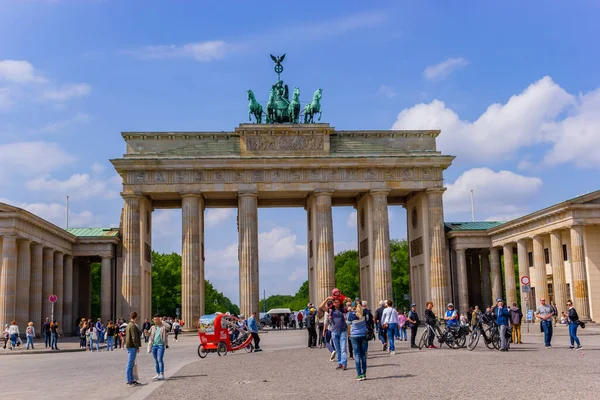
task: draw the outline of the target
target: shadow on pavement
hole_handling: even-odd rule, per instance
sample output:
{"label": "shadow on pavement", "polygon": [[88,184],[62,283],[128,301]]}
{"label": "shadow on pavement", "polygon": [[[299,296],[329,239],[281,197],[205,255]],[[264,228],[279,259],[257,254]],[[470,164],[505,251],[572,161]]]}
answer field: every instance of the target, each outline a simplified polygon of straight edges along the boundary
{"label": "shadow on pavement", "polygon": [[191,375],[177,376],[173,376],[167,379],[170,381],[177,380],[183,380],[189,378],[206,377],[209,375],[205,374],[198,374],[196,375]]}
{"label": "shadow on pavement", "polygon": [[[367,380],[379,380],[388,379],[407,378],[416,377],[416,375],[408,374],[404,374],[406,375],[398,375],[382,377],[371,378],[367,378]],[[370,368],[369,366],[368,368]]]}

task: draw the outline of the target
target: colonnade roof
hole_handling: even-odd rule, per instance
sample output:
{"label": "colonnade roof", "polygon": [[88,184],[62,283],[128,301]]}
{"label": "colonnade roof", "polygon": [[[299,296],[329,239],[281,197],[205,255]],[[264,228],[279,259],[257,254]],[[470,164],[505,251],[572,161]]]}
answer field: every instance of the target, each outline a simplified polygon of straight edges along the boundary
{"label": "colonnade roof", "polygon": [[489,229],[494,228],[500,225],[504,224],[504,222],[480,221],[475,221],[471,222],[445,222],[445,228],[446,232],[459,231],[485,231]]}
{"label": "colonnade roof", "polygon": [[113,228],[90,227],[88,228],[70,228],[66,229],[66,231],[77,237],[119,237],[120,233],[118,228]]}

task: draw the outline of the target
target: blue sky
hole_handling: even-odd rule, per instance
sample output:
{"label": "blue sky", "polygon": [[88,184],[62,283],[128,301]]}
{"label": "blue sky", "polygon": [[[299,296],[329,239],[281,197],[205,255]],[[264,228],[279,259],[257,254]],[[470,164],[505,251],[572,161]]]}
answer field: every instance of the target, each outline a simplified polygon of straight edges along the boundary
{"label": "blue sky", "polygon": [[[445,214],[447,221],[470,220],[469,191],[475,190],[476,219],[507,220],[599,188],[600,144],[600,55],[598,51],[600,4],[594,1],[513,1],[495,2],[387,1],[301,2],[272,5],[238,1],[222,3],[192,2],[84,0],[74,1],[0,0],[0,200],[26,208],[63,227],[65,195],[71,198],[71,226],[104,226],[117,224],[122,203],[118,178],[108,160],[121,156],[125,148],[120,131],[229,131],[247,119],[246,89],[252,89],[264,104],[275,77],[269,55],[287,53],[283,77],[290,86],[299,86],[305,102],[316,88],[323,88],[323,120],[340,129],[443,129],[437,145],[444,152],[458,157],[446,174]],[[306,240],[305,211],[300,209],[260,209],[261,286],[268,294],[293,293],[306,278]],[[235,210],[209,210],[206,215],[207,277],[236,302],[238,300]],[[181,251],[180,212],[156,211],[153,248],[162,252]],[[334,209],[335,251],[357,247],[352,208]],[[392,206],[391,237],[405,238],[405,210]]]}

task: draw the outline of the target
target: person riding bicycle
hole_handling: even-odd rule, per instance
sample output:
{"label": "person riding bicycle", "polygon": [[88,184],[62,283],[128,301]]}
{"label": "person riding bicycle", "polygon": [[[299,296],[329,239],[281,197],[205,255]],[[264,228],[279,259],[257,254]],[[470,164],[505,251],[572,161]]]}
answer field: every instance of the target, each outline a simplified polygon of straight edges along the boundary
{"label": "person riding bicycle", "polygon": [[[432,310],[433,306],[433,302],[426,302],[426,309],[424,313],[425,317],[425,321],[427,325],[432,326],[430,327],[434,328],[437,322],[437,318]],[[433,349],[437,348],[433,343],[435,335],[433,329],[429,329],[428,336],[428,348]]]}

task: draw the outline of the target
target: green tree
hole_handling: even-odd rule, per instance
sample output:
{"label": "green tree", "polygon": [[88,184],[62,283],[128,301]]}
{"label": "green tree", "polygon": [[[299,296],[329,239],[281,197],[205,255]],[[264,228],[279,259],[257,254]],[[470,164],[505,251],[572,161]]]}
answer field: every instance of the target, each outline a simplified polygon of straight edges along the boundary
{"label": "green tree", "polygon": [[392,285],[393,295],[395,298],[395,304],[401,308],[408,308],[410,301],[404,299],[404,294],[410,294],[409,267],[408,245],[406,240],[398,240],[394,239],[390,241],[390,254],[392,270]]}
{"label": "green tree", "polygon": [[[294,296],[288,295],[272,295],[266,299],[266,307],[267,311],[273,308],[289,308],[293,311],[303,310],[308,302],[309,295],[308,292],[308,281],[305,281],[300,287],[297,292]],[[261,311],[265,309],[264,306],[264,300],[261,299],[259,303],[259,307]]]}
{"label": "green tree", "polygon": [[101,263],[92,263],[91,266],[91,316],[84,316],[87,318],[91,317],[94,321],[101,316],[101,303],[100,299],[101,291]]}
{"label": "green tree", "polygon": [[334,258],[336,287],[346,296],[353,299],[359,296],[360,286],[359,275],[359,258],[357,250],[347,250],[337,254]]}

